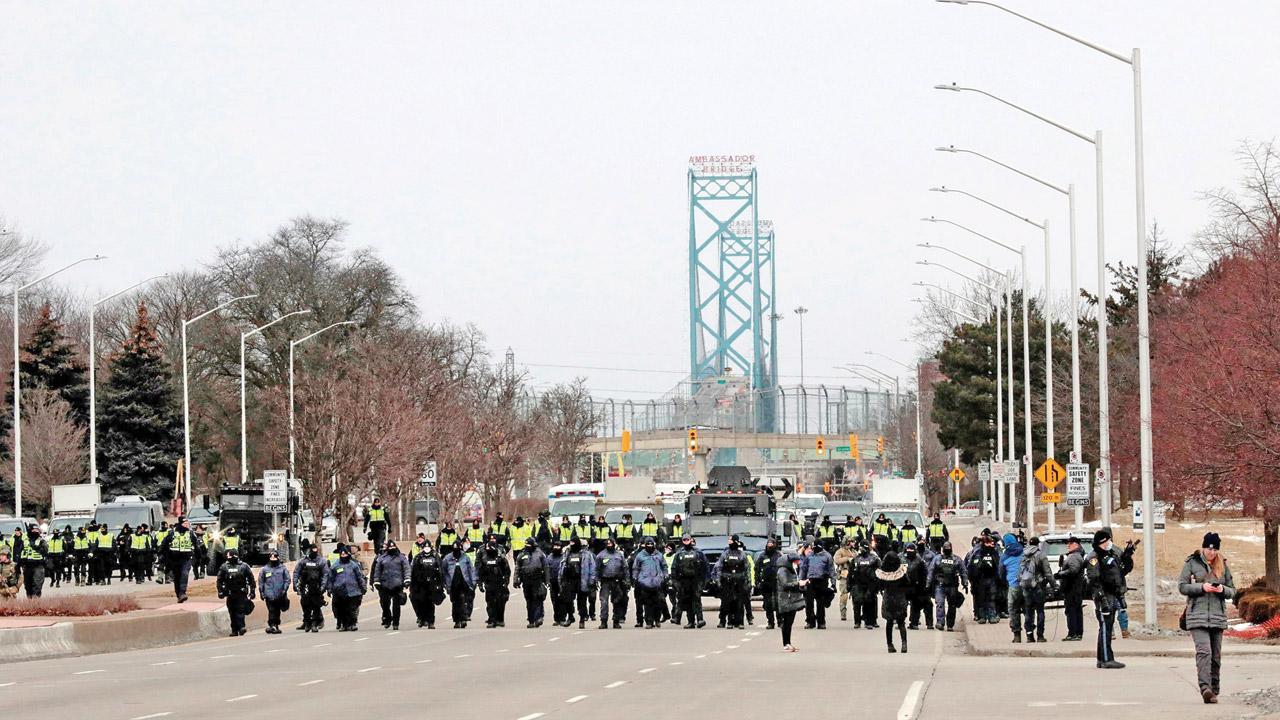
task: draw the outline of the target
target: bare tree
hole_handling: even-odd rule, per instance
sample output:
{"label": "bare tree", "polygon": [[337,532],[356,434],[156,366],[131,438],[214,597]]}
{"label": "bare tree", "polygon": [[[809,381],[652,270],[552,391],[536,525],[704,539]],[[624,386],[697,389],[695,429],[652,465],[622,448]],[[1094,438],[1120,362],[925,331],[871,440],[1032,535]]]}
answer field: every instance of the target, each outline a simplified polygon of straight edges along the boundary
{"label": "bare tree", "polygon": [[[81,482],[86,476],[87,454],[85,447],[85,430],[77,425],[72,417],[70,405],[55,392],[41,387],[23,393],[23,500],[46,510],[50,504],[51,486]],[[8,486],[13,487],[13,463],[5,463],[0,468],[0,476]],[[13,433],[11,428],[5,443],[12,448]]]}

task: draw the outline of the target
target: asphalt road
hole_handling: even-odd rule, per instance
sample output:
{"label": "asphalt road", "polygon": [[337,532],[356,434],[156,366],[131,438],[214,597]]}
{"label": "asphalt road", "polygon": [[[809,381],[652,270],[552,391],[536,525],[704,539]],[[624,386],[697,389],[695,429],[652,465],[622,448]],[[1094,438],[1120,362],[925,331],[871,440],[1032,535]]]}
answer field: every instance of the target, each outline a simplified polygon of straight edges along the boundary
{"label": "asphalt road", "polygon": [[[887,655],[882,631],[855,630],[836,619],[826,631],[797,630],[798,654],[781,654],[779,634],[760,625],[743,630],[686,630],[669,625],[660,630],[524,629],[522,602],[513,596],[505,629],[485,630],[481,604],[469,629],[417,629],[407,616],[399,633],[381,629],[375,603],[364,605],[360,632],[286,633],[277,637],[260,633],[158,649],[0,666],[0,716],[24,709],[44,717],[90,716],[97,720],[293,716],[407,718],[426,714],[501,719],[635,717],[640,713],[707,718],[767,718],[797,715],[807,718],[990,718],[1014,712],[1025,718],[1152,715],[1185,718],[1239,718],[1244,710],[1228,698],[1219,707],[1202,706],[1194,690],[1194,666],[1188,659],[1138,658],[1124,671],[1097,671],[1091,661],[964,656],[960,633],[910,632],[911,653]],[[1225,673],[1226,693],[1276,683],[1276,661],[1229,661]]]}

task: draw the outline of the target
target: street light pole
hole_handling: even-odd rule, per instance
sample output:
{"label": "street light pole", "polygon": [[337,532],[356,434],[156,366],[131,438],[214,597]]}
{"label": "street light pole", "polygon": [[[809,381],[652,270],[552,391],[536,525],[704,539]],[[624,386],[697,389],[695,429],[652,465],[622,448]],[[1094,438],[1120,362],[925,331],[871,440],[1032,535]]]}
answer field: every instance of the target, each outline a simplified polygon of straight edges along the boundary
{"label": "street light pole", "polygon": [[20,342],[20,318],[19,297],[21,292],[70,268],[85,262],[106,259],[106,256],[97,255],[78,260],[23,285],[15,284],[12,297],[13,305],[12,326],[13,338],[13,384],[14,394],[13,417],[14,439],[13,453],[14,461],[14,516],[20,519],[22,515],[22,464],[21,413]]}
{"label": "street light pole", "polygon": [[285,314],[263,325],[256,327],[249,331],[241,333],[240,338],[240,414],[241,436],[241,468],[242,484],[247,484],[248,480],[247,453],[247,426],[245,362],[245,351],[246,339],[289,317],[310,313],[310,310],[301,310]]}
{"label": "street light pole", "polygon": [[[1129,65],[1132,72],[1134,126],[1135,130],[1135,183],[1137,266],[1138,328],[1140,417],[1140,458],[1143,512],[1147,518],[1153,517],[1154,505],[1149,327],[1149,291],[1147,276],[1148,245],[1145,226],[1145,171],[1140,48],[1134,48],[1128,57],[995,3],[984,0],[937,0],[944,3],[985,5],[1002,11]],[[1150,521],[1144,524],[1144,600],[1145,624],[1154,625],[1156,621],[1154,527]],[[1105,446],[1100,452],[1100,461],[1104,474],[1104,524],[1110,522],[1112,487],[1110,462],[1108,393],[1105,382],[1100,386],[1101,426],[1107,434],[1103,439]],[[1100,271],[1099,299],[1105,298],[1105,265]],[[1100,357],[1105,368],[1106,352],[1105,333],[1100,338]],[[1100,326],[1106,326],[1105,302],[1099,308]],[[1101,265],[1105,256],[1099,252]],[[1102,250],[1102,234],[1098,245]]]}
{"label": "street light pole", "polygon": [[291,340],[289,347],[289,383],[288,387],[289,399],[289,479],[296,479],[295,450],[295,410],[294,391],[295,383],[294,364],[295,350],[296,346],[329,330],[342,325],[358,325],[353,321],[339,321],[297,340]]}
{"label": "street light pole", "polygon": [[151,281],[163,277],[169,277],[168,272],[147,278],[119,291],[98,300],[91,305],[89,329],[89,394],[90,484],[97,484],[98,478],[96,432],[96,333],[95,329],[96,313],[98,306],[116,297]]}
{"label": "street light pole", "polygon": [[792,311],[799,316],[800,350],[800,386],[804,387],[804,346],[803,321],[804,315],[810,311],[803,306],[799,306]]}
{"label": "street light pole", "polygon": [[193,474],[191,465],[190,416],[189,392],[188,357],[188,327],[198,321],[240,300],[256,298],[258,294],[250,294],[232,298],[192,318],[183,320],[181,328],[182,377],[183,401],[184,439],[184,469],[186,474],[185,493],[185,508],[190,511],[192,499],[192,486]]}

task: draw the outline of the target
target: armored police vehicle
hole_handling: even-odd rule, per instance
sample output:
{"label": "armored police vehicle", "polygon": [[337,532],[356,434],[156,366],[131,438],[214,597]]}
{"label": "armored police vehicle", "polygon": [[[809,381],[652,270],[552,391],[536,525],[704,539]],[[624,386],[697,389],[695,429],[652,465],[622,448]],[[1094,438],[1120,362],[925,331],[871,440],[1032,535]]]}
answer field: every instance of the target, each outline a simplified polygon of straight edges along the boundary
{"label": "armored police vehicle", "polygon": [[789,522],[780,522],[776,517],[777,503],[772,488],[757,486],[748,468],[741,466],[720,466],[709,471],[706,487],[697,487],[688,495],[688,513],[684,520],[684,531],[695,538],[697,547],[705,556],[709,564],[713,564],[727,548],[731,536],[737,535],[747,551],[753,554],[763,550],[767,539],[770,535],[789,536],[793,531]]}

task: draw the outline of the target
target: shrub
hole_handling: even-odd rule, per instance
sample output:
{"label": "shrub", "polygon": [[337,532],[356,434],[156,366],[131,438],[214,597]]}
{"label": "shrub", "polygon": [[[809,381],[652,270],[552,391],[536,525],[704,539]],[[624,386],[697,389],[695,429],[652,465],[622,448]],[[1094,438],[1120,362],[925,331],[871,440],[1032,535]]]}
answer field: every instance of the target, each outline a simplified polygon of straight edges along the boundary
{"label": "shrub", "polygon": [[7,601],[0,601],[0,617],[36,616],[47,617],[76,617],[99,616],[122,613],[139,609],[140,605],[134,597],[120,594],[100,595],[90,595],[85,594],[59,597],[19,598]]}

